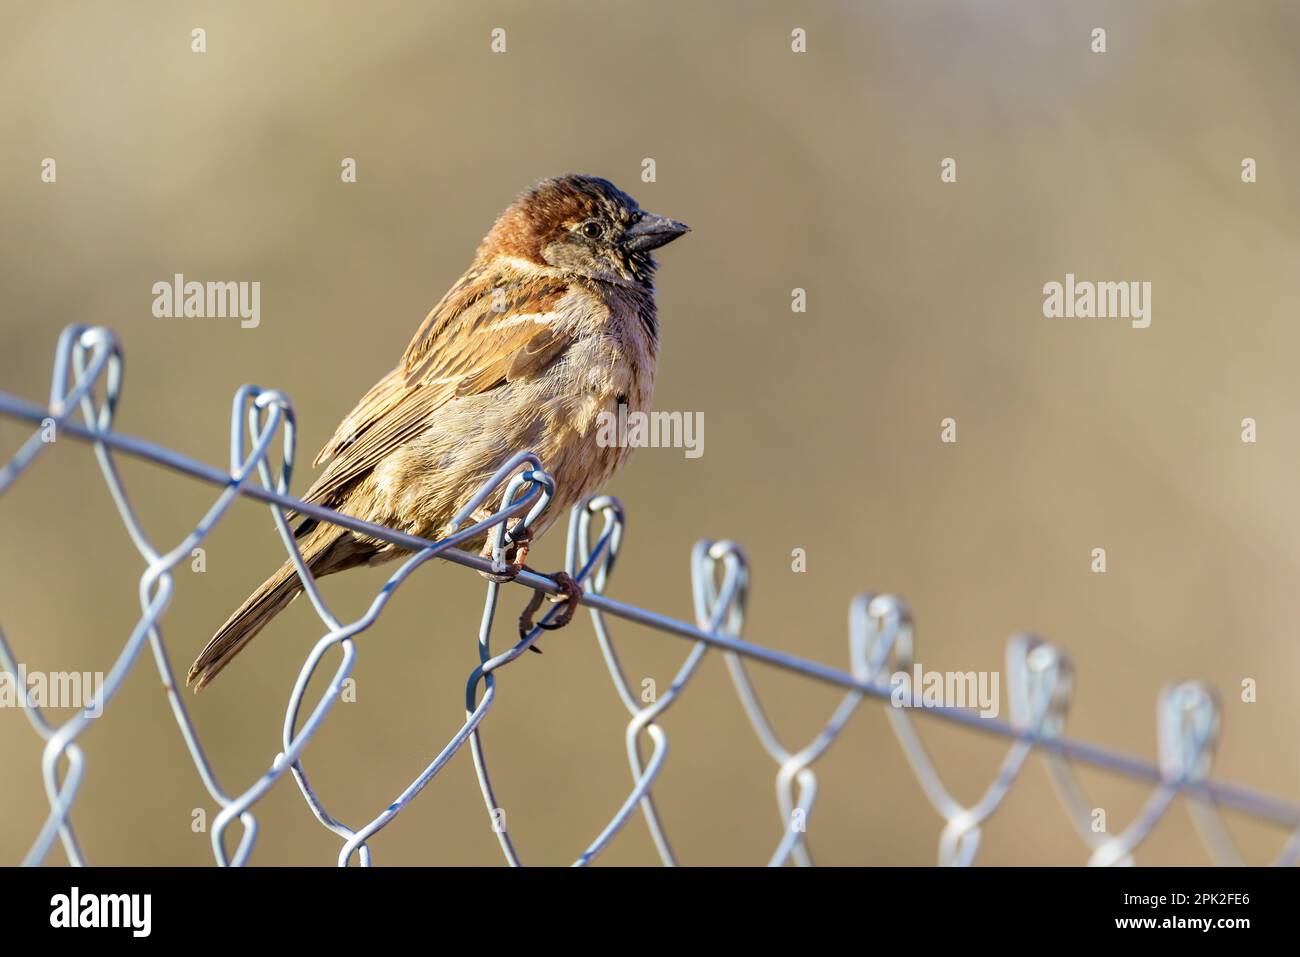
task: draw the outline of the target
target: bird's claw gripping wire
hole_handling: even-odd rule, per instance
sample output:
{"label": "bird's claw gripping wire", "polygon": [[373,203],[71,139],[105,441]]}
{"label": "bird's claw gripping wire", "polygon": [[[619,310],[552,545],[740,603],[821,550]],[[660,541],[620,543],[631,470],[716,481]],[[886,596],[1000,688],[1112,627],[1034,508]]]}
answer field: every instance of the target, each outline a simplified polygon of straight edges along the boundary
{"label": "bird's claw gripping wire", "polygon": [[[583,594],[583,589],[567,572],[561,571],[548,576],[554,580],[560,590],[557,594],[550,595],[540,590],[536,590],[520,616],[519,625],[520,639],[524,641],[535,627],[545,630],[557,630],[569,624],[573,618]],[[534,623],[534,616],[546,600],[563,605],[553,620]],[[540,653],[540,649],[534,645],[529,648]]]}
{"label": "bird's claw gripping wire", "polygon": [[506,584],[514,581],[525,568],[525,563],[532,541],[532,530],[526,529],[517,529],[509,533],[509,542],[502,551],[500,561],[495,560],[496,546],[490,536],[481,553],[483,557],[493,560],[495,569],[491,572],[480,572],[487,580],[499,584]]}
{"label": "bird's claw gripping wire", "polygon": [[[556,630],[567,625],[572,621],[583,592],[581,587],[565,570],[549,575],[561,589],[557,594],[551,595],[539,590],[535,592],[519,617],[519,632],[521,641],[536,627],[546,630]],[[509,543],[500,552],[500,561],[494,560],[494,571],[480,573],[487,579],[498,584],[513,582],[523,570],[532,571],[525,563],[533,537],[531,529],[524,528],[511,531],[508,536]],[[534,617],[544,601],[549,600],[563,606],[553,620],[534,623]],[[493,558],[497,549],[490,540],[483,550],[484,557]],[[534,644],[529,646],[530,651],[541,654],[543,649]]]}

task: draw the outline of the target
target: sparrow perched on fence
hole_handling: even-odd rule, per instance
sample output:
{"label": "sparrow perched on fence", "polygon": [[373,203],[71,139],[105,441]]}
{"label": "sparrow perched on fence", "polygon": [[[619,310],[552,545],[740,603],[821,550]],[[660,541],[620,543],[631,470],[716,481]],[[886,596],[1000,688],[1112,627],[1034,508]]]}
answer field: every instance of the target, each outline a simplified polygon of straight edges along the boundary
{"label": "sparrow perched on fence", "polygon": [[[304,500],[424,538],[439,538],[459,508],[517,451],[532,449],[555,481],[555,495],[532,534],[537,536],[563,512],[600,487],[625,460],[631,449],[597,442],[599,413],[648,411],[656,372],[659,336],[652,280],[656,264],[649,253],[689,231],[683,223],[642,211],[633,199],[602,178],[569,175],[536,183],[501,215],[480,245],[473,263],[423,321],[394,370],[385,375],[345,418],[313,464],[328,463]],[[289,560],[245,601],[217,631],[191,667],[186,682],[200,690],[303,589],[295,568]],[[316,577],[411,554],[398,546],[308,517],[294,531],[304,562]],[[555,576],[566,606],[551,625],[567,623],[582,592],[564,573]],[[508,577],[522,569],[529,541],[523,539],[507,552]],[[521,631],[531,624],[532,603],[521,619]]]}

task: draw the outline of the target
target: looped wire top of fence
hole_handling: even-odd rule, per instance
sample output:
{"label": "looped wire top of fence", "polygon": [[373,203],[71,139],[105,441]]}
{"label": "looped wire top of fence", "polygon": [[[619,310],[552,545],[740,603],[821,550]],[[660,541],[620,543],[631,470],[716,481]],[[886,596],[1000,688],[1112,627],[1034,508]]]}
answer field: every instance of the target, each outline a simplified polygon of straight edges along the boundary
{"label": "looped wire top of fence", "polygon": [[[107,328],[72,325],[58,340],[49,402],[43,407],[0,391],[0,412],[38,427],[0,471],[0,496],[25,473],[55,436],[68,435],[91,444],[117,510],[144,564],[139,587],[140,616],[90,704],[58,726],[35,704],[24,707],[31,725],[44,741],[41,772],[50,810],[23,863],[40,864],[60,842],[70,863],[86,864],[71,818],[87,764],[78,738],[110,702],[148,644],[183,740],[205,789],[220,808],[210,833],[214,858],[221,865],[248,863],[259,828],[252,808],[281,778],[291,774],[312,814],[342,841],[337,863],[371,865],[370,838],[398,817],[468,740],[491,827],[509,864],[521,863],[491,783],[482,726],[497,697],[496,672],[521,656],[540,635],[540,625],[503,652],[492,652],[489,636],[502,585],[489,579],[478,638],[479,663],[466,680],[465,720],[423,770],[376,816],[355,829],[334,817],[309,782],[304,753],[337,702],[356,661],[355,637],[376,622],[395,590],[432,557],[482,571],[501,567],[508,521],[533,525],[549,506],[555,488],[540,459],[525,450],[512,457],[464,505],[441,540],[429,541],[299,500],[288,493],[295,459],[295,417],[287,395],[246,385],[233,398],[228,469],[218,469],[112,429],[123,380],[122,349]],[[1064,651],[1032,635],[1015,635],[1007,645],[1006,665],[1011,721],[983,717],[971,710],[928,704],[912,684],[914,629],[910,609],[894,595],[860,595],[849,606],[849,671],[755,645],[742,638],[750,580],[744,552],[735,542],[699,542],[691,556],[695,623],[691,624],[609,598],[605,593],[622,542],[625,512],[616,498],[596,495],[572,509],[566,551],[566,570],[578,583],[616,693],[630,716],[624,734],[632,784],[624,801],[574,862],[588,865],[639,812],[664,865],[678,863],[651,791],[668,758],[668,735],[659,720],[687,690],[705,655],[720,650],[742,708],[776,770],[776,845],[768,863],[811,865],[809,834],[819,784],[813,769],[867,698],[885,701],[885,714],[927,799],[943,821],[937,860],[945,865],[970,865],[977,856],[983,823],[1000,807],[1035,751],[1042,760],[1065,812],[1095,865],[1133,864],[1135,851],[1181,796],[1211,857],[1221,864],[1243,863],[1218,812],[1227,807],[1289,830],[1277,864],[1300,862],[1300,805],[1209,778],[1222,715],[1214,691],[1194,681],[1167,686],[1157,701],[1159,760],[1153,763],[1062,735],[1074,687],[1072,665]],[[258,778],[238,793],[225,791],[208,761],[172,672],[161,623],[176,587],[172,572],[210,532],[238,496],[267,503],[287,552],[326,631],[305,659],[286,706],[281,749]],[[330,610],[298,549],[285,512],[294,511],[393,543],[411,552],[359,618],[344,623]],[[118,454],[141,458],[218,487],[217,498],[188,534],[169,550],[156,547],[142,528],[115,463]],[[952,797],[916,731],[912,711],[1003,738],[1009,749],[980,800],[967,807]],[[791,748],[768,719],[745,662],[755,661],[843,689],[845,695],[810,742]],[[634,691],[611,638],[611,617],[686,639],[691,645],[668,690],[646,705]],[[1094,829],[1093,806],[1073,769],[1080,763],[1154,785],[1136,818],[1117,835]],[[341,651],[329,684],[313,704],[305,701],[308,684],[328,652]],[[524,570],[515,582],[552,595],[560,590],[552,579]],[[457,548],[487,532],[494,545],[493,561]],[[0,629],[0,667],[16,674],[18,660]],[[501,502],[495,513],[472,523],[486,503]],[[279,434],[279,468],[270,460]]]}

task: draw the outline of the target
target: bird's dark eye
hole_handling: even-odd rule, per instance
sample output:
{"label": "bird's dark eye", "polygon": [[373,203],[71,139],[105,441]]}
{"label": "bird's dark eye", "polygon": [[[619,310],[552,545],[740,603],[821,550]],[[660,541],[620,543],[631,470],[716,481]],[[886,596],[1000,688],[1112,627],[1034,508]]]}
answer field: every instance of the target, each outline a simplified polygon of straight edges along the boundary
{"label": "bird's dark eye", "polygon": [[603,226],[598,221],[588,221],[582,225],[581,230],[584,236],[591,239],[599,238],[603,234],[604,230]]}

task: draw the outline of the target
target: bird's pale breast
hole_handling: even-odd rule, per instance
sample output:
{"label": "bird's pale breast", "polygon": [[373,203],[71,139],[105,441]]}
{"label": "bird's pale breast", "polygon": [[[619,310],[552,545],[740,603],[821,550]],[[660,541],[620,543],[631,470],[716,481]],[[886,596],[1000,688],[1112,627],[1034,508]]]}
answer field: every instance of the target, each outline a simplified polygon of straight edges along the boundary
{"label": "bird's pale breast", "polygon": [[508,459],[521,449],[535,451],[556,483],[556,494],[537,532],[564,517],[570,507],[601,488],[632,451],[627,448],[601,446],[600,413],[616,414],[621,399],[629,412],[650,410],[658,346],[641,318],[646,302],[614,292],[602,298],[583,288],[563,297],[552,320],[572,335],[572,344],[538,375],[505,384],[480,394],[456,398],[436,409],[422,435],[384,459],[371,476],[374,508],[371,520],[398,525],[425,537],[439,537],[458,508]]}

